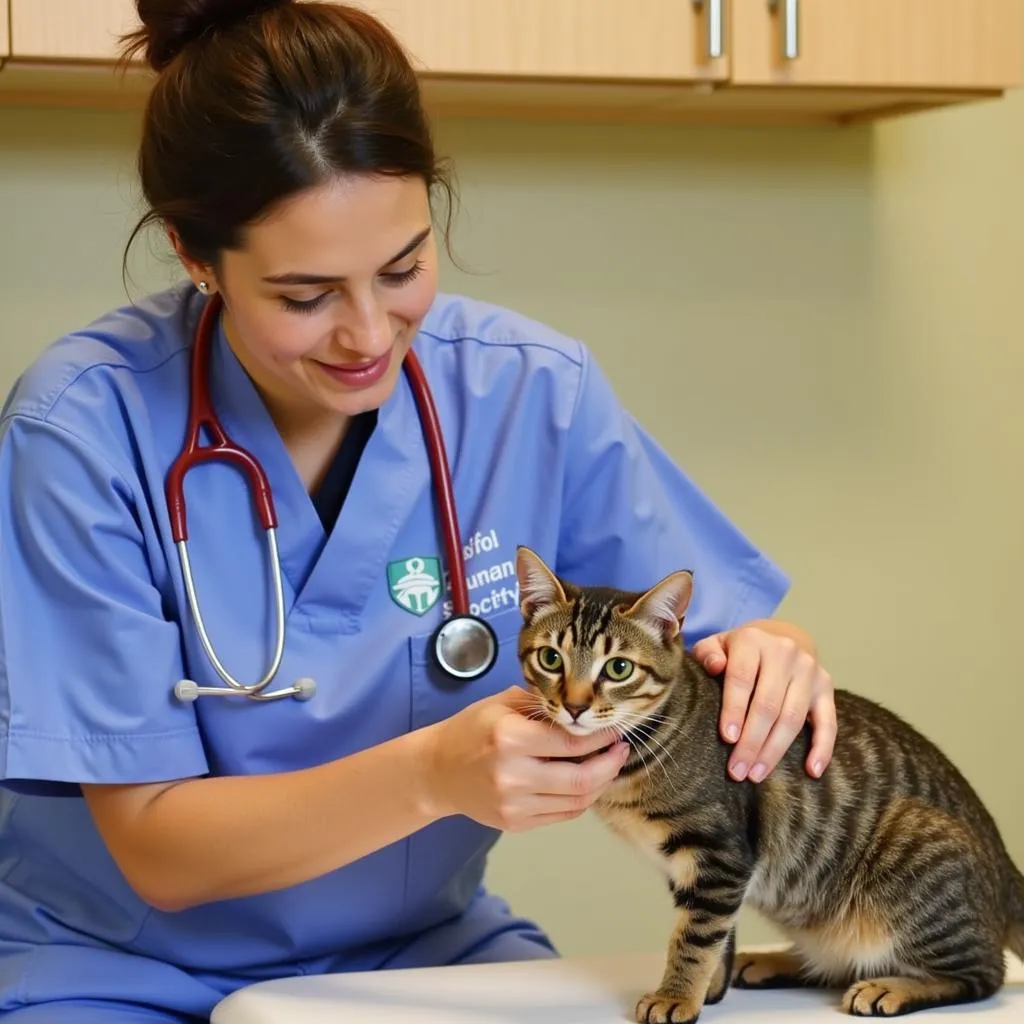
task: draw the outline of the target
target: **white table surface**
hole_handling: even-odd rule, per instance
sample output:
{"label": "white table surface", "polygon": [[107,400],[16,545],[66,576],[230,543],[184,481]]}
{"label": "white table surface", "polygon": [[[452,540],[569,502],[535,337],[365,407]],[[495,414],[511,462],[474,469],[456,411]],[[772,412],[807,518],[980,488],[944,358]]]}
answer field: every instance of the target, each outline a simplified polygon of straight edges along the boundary
{"label": "white table surface", "polygon": [[[215,1009],[210,1024],[437,1024],[619,1024],[632,1021],[635,1002],[644,992],[657,987],[665,954],[655,953],[358,973],[284,979],[257,983],[228,996]],[[702,1011],[700,1024],[833,1024],[852,1019],[839,1011],[839,993],[822,991],[745,991],[731,989],[723,1001]],[[1007,986],[992,999],[979,1003],[914,1014],[906,1019],[977,1024],[1024,1024],[1024,964],[1008,956],[1010,967]]]}

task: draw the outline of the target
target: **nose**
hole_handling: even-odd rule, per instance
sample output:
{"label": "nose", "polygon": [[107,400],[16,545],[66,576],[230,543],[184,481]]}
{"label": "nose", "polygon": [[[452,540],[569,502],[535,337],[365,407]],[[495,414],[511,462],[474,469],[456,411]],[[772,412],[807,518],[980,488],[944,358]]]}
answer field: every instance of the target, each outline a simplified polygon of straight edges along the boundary
{"label": "nose", "polygon": [[371,295],[352,300],[346,319],[339,327],[342,343],[347,350],[368,358],[378,358],[390,349],[393,343],[393,334],[387,310],[380,305],[375,296]]}
{"label": "nose", "polygon": [[569,703],[564,701],[563,706],[574,721],[576,721],[585,711],[589,709],[590,704]]}

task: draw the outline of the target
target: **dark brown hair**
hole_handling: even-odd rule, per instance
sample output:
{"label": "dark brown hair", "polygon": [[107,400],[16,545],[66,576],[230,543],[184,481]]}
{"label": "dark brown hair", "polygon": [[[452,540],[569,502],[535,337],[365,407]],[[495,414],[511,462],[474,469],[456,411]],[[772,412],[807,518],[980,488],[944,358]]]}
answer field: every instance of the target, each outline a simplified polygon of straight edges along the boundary
{"label": "dark brown hair", "polygon": [[221,251],[241,246],[244,229],[284,199],[346,173],[416,176],[448,200],[444,237],[449,242],[454,193],[452,179],[436,155],[415,72],[403,48],[386,27],[364,11],[338,3],[294,3],[289,0],[135,0],[142,27],[124,38],[122,56],[125,62],[141,51],[158,76],[146,105],[138,167],[143,191],[150,208],[132,233],[132,241],[147,224],[159,222],[175,228],[189,256],[217,268]]}

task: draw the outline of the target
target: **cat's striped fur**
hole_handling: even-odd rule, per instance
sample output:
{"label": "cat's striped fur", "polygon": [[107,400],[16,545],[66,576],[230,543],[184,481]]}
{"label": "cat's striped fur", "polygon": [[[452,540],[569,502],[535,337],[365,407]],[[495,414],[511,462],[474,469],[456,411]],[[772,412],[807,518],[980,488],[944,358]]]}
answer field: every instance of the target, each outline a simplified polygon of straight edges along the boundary
{"label": "cat's striped fur", "polygon": [[[969,784],[938,748],[887,709],[849,692],[837,690],[838,736],[831,765],[820,780],[805,773],[809,728],[763,783],[735,782],[726,774],[730,747],[719,738],[721,687],[685,650],[680,629],[693,583],[689,573],[675,573],[642,595],[578,586],[557,579],[534,553],[521,547],[516,556],[524,621],[519,647],[523,669],[545,715],[575,732],[610,727],[628,739],[633,751],[616,781],[594,807],[601,819],[665,871],[678,913],[661,985],[636,1005],[639,1022],[692,1022],[730,987],[842,986],[842,1008],[858,1016],[887,1016],[990,997],[1003,983],[1005,946],[1024,957],[1024,879],[1008,857],[997,826]],[[771,956],[735,954],[735,923],[746,900],[792,938],[791,952]]]}

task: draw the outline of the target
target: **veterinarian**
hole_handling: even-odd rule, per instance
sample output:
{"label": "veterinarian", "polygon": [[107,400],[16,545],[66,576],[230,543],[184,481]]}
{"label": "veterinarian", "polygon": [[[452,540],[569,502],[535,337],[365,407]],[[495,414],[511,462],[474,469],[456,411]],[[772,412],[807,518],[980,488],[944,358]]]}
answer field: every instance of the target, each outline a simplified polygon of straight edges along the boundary
{"label": "veterinarian", "polygon": [[[433,217],[449,183],[435,155],[412,69],[392,37],[368,15],[333,3],[138,0],[144,28],[128,42],[160,73],[145,114],[139,168],[151,222],[165,229],[185,271],[182,284],[116,310],[51,345],[21,377],[6,401],[0,436],[0,766],[0,1011],[11,1024],[118,1024],[205,1019],[222,996],[249,982],[296,974],[554,956],[545,934],[482,888],[486,854],[499,835],[575,818],[603,791],[623,761],[619,744],[564,735],[526,716],[515,642],[521,622],[513,566],[516,544],[529,544],[568,578],[643,589],[671,568],[693,568],[697,585],[686,637],[713,671],[725,670],[722,736],[737,740],[731,766],[736,778],[770,772],[810,715],[814,740],[806,770],[826,768],[836,733],[831,683],[803,630],[770,618],[788,583],[628,415],[584,346],[516,313],[437,291],[438,247],[446,238]],[[594,754],[582,766],[558,758]]]}

